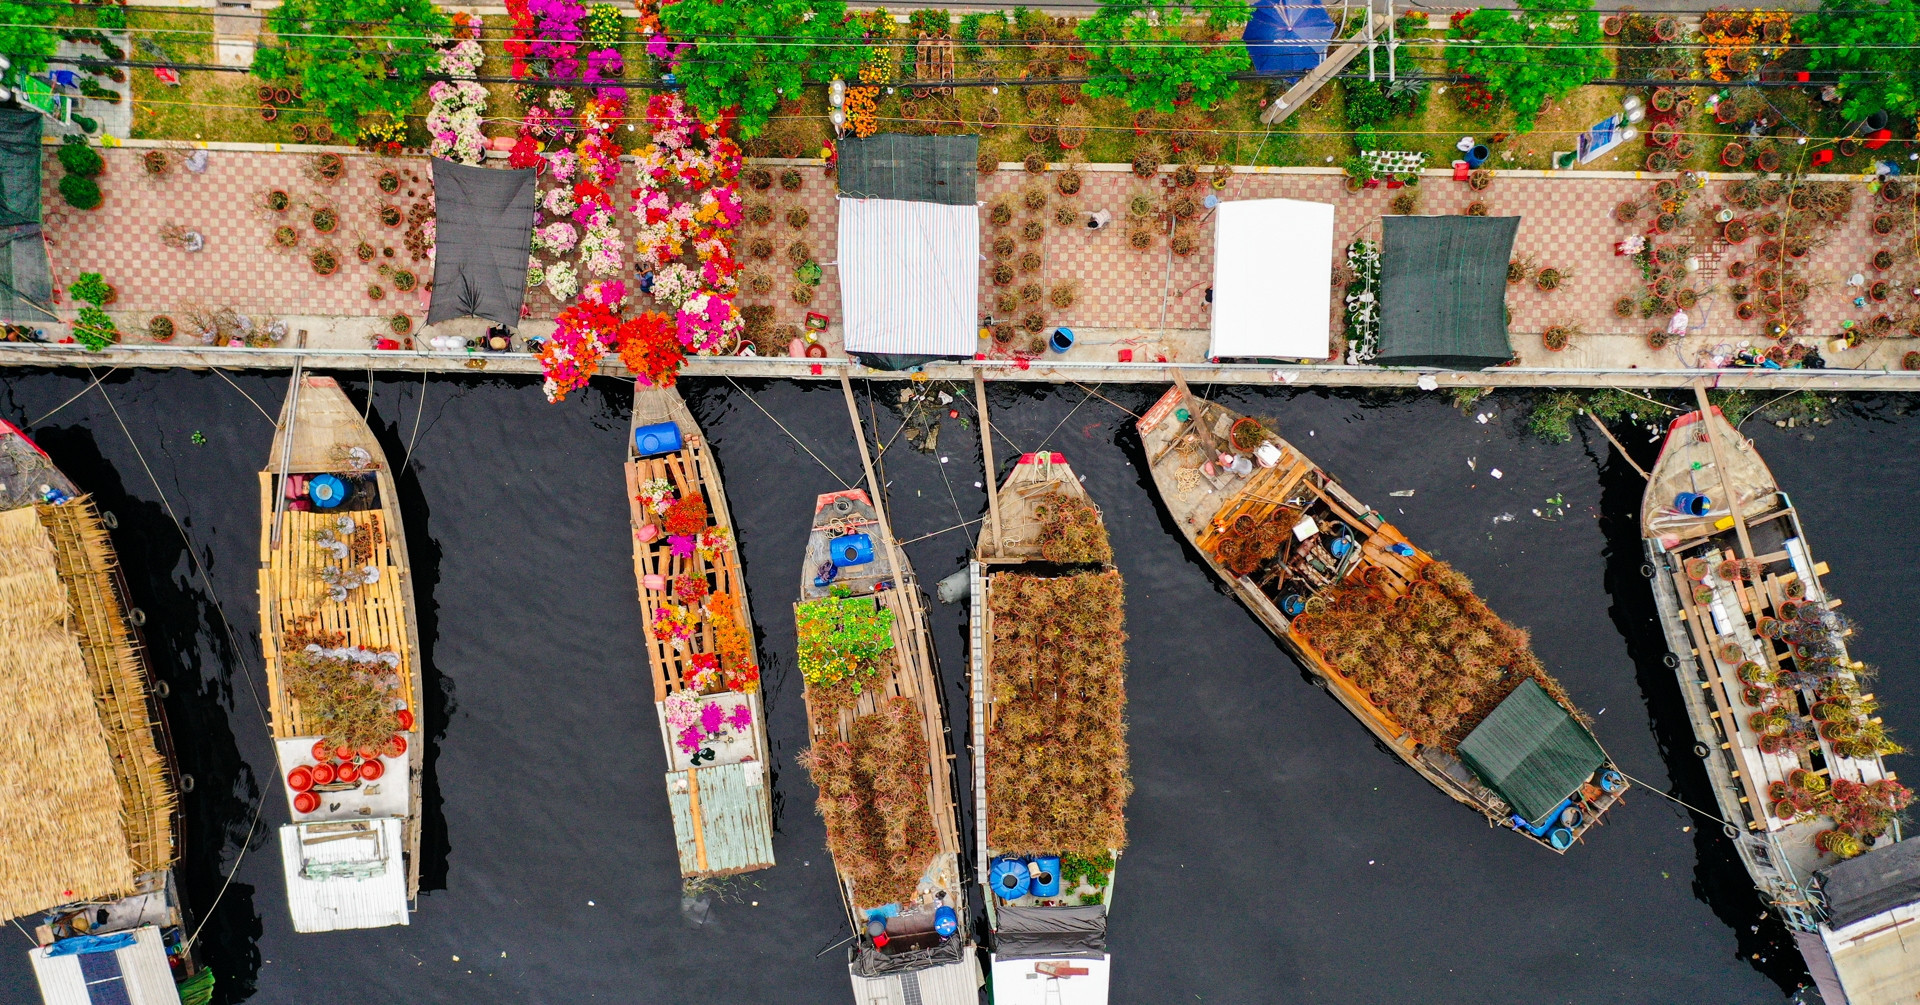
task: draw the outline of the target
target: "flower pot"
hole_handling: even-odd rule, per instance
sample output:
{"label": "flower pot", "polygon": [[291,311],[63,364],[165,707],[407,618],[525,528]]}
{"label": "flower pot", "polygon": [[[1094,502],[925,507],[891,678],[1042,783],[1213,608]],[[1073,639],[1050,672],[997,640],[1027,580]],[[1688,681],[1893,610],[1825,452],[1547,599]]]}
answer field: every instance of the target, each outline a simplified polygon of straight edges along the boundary
{"label": "flower pot", "polygon": [[1736,142],[1729,142],[1723,147],[1720,157],[1720,165],[1731,168],[1736,168],[1744,164],[1746,157],[1746,149],[1743,144]]}
{"label": "flower pot", "polygon": [[1617,37],[1622,33],[1624,26],[1624,18],[1617,14],[1608,16],[1602,20],[1603,33],[1610,37]]}

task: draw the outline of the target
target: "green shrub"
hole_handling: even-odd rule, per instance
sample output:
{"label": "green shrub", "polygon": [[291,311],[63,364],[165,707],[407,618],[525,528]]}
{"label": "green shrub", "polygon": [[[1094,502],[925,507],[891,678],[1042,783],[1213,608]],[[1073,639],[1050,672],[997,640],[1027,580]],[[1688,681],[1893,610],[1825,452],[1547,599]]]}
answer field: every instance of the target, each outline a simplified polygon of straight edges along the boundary
{"label": "green shrub", "polygon": [[101,173],[104,168],[103,158],[93,147],[84,143],[68,143],[60,147],[57,158],[64,170],[70,175],[91,178]]}
{"label": "green shrub", "polygon": [[109,3],[96,5],[95,10],[96,23],[102,29],[112,31],[124,30],[127,26],[127,16],[126,9],[118,3]]}
{"label": "green shrub", "polygon": [[99,272],[87,272],[80,275],[67,289],[73,300],[89,303],[95,306],[103,305],[108,298],[109,287]]}
{"label": "green shrub", "polygon": [[69,205],[79,210],[91,210],[99,207],[103,200],[98,184],[92,178],[70,174],[60,179],[58,186],[59,192]]}
{"label": "green shrub", "polygon": [[105,311],[97,307],[89,306],[80,309],[74,325],[74,334],[76,341],[90,351],[100,351],[119,341],[119,334],[115,324]]}

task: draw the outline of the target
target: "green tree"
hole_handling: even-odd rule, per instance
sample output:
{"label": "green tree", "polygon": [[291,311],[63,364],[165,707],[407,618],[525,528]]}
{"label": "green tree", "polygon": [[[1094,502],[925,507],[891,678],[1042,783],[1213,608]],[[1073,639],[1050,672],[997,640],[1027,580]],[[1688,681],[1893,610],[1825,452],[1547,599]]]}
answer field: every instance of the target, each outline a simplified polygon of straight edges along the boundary
{"label": "green tree", "polygon": [[1122,96],[1133,109],[1173,111],[1179,101],[1207,108],[1233,95],[1239,87],[1232,75],[1251,69],[1250,59],[1238,31],[1252,15],[1252,4],[1243,0],[1221,0],[1195,5],[1206,12],[1188,11],[1185,0],[1102,0],[1099,12],[1080,22],[1077,32],[1089,52],[1088,74],[1091,79],[1081,89],[1092,97]]}
{"label": "green tree", "polygon": [[1517,10],[1481,7],[1449,32],[1450,44],[1446,47],[1447,63],[1452,70],[1479,78],[1491,92],[1502,95],[1517,114],[1516,129],[1529,132],[1545,102],[1569,92],[1610,71],[1611,61],[1601,46],[1602,32],[1591,0],[1517,0]]}
{"label": "green tree", "polygon": [[780,101],[798,98],[806,82],[823,82],[836,75],[853,78],[865,53],[858,28],[848,22],[844,0],[692,0],[661,7],[660,20],[674,43],[692,45],[675,74],[685,86],[685,99],[708,120],[735,109],[740,134],[751,137],[759,133]]}
{"label": "green tree", "polygon": [[49,58],[57,51],[59,36],[47,28],[61,11],[61,5],[13,0],[0,0],[0,43],[0,52],[6,53],[16,71],[22,74],[34,74],[45,69]]}
{"label": "green tree", "polygon": [[1858,119],[1880,109],[1904,118],[1920,113],[1920,92],[1916,91],[1915,75],[1920,68],[1920,6],[1913,0],[1889,0],[1879,3],[1862,0],[1825,0],[1817,11],[1799,18],[1796,26],[1802,41],[1808,45],[1808,68],[1837,74],[1844,115]]}
{"label": "green tree", "polygon": [[430,70],[434,50],[431,37],[449,32],[450,20],[429,0],[288,0],[269,15],[268,23],[281,45],[257,50],[252,69],[255,74],[270,82],[298,76],[307,100],[320,102],[337,132],[350,139],[358,134],[360,117],[382,111],[397,119],[404,118],[424,89],[423,75]]}

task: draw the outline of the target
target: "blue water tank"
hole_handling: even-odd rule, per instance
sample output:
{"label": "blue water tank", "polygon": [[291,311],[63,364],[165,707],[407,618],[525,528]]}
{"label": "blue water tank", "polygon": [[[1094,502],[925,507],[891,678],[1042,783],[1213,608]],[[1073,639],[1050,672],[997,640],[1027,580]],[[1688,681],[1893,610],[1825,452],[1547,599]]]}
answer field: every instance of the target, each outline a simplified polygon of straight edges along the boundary
{"label": "blue water tank", "polygon": [[642,457],[650,457],[677,452],[682,448],[682,438],[679,428],[674,423],[666,422],[637,427],[634,431],[634,440],[637,453]]}
{"label": "blue water tank", "polygon": [[1041,873],[1039,877],[1031,880],[1030,888],[1033,895],[1039,897],[1058,897],[1061,888],[1060,873],[1060,859],[1056,856],[1037,856],[1034,860]]}
{"label": "blue water tank", "polygon": [[339,477],[329,474],[319,474],[310,479],[308,486],[308,496],[315,506],[321,509],[329,509],[337,507],[347,498],[348,492],[346,484]]}
{"label": "blue water tank", "polygon": [[874,560],[873,544],[869,535],[862,533],[845,535],[833,539],[830,543],[829,548],[833,564],[838,567],[847,567],[868,564]]}
{"label": "blue water tank", "polygon": [[1601,786],[1604,791],[1610,793],[1617,791],[1624,785],[1624,779],[1618,771],[1610,769],[1602,773]]}
{"label": "blue water tank", "polygon": [[1028,895],[1030,882],[1025,861],[1017,858],[1002,858],[993,862],[990,871],[990,883],[995,894],[1004,900],[1010,901]]}
{"label": "blue water tank", "polygon": [[1684,491],[1676,495],[1674,505],[1675,510],[1682,514],[1697,517],[1705,516],[1711,510],[1712,502],[1710,497],[1704,494]]}
{"label": "blue water tank", "polygon": [[935,910],[934,932],[943,939],[950,937],[956,933],[959,926],[956,912],[952,907],[943,905]]}

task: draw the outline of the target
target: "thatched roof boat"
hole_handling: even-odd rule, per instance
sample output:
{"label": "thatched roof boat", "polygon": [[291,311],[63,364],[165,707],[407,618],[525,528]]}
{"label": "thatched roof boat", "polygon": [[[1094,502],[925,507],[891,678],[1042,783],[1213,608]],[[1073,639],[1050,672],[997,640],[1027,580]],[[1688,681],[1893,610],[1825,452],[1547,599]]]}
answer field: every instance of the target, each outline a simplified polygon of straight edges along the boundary
{"label": "thatched roof boat", "polygon": [[668,763],[666,785],[683,877],[728,875],[774,865],[768,750],[753,627],[726,498],[712,452],[676,389],[636,388],[626,470],[636,572],[653,676],[653,693]]}
{"label": "thatched roof boat", "polygon": [[1649,481],[1640,513],[1654,595],[1684,700],[1729,838],[1762,895],[1791,929],[1824,1001],[1855,1003],[1908,1002],[1920,995],[1920,951],[1908,927],[1920,914],[1920,842],[1903,840],[1897,814],[1912,798],[1883,762],[1883,754],[1899,751],[1881,727],[1865,668],[1846,649],[1851,629],[1820,580],[1828,567],[1814,559],[1796,510],[1752,445],[1715,409],[1687,413],[1672,424]]}
{"label": "thatched roof boat", "polygon": [[260,481],[262,526],[259,577],[262,635],[280,780],[293,822],[280,828],[281,852],[295,931],[310,932],[405,925],[420,882],[420,792],[424,722],[419,639],[405,537],[392,470],[370,428],[333,379],[295,373]]}
{"label": "thatched roof boat", "polygon": [[819,803],[851,930],[850,971],[858,1003],[970,1005],[977,1001],[978,969],[971,949],[948,735],[920,591],[912,569],[891,540],[866,490],[851,489],[818,496],[803,564],[795,613],[811,747],[802,759],[820,790]]}
{"label": "thatched roof boat", "polygon": [[990,954],[995,1005],[1106,1002],[1110,976],[1106,931],[1118,856],[1125,841],[1124,807],[1129,790],[1123,720],[1125,642],[1122,587],[1101,516],[1063,456],[1057,453],[1023,454],[998,490],[994,516],[981,528],[971,572],[970,668],[976,843],[979,878],[994,940]]}
{"label": "thatched roof boat", "polygon": [[0,832],[7,835],[6,853],[0,856],[0,917],[34,916],[33,968],[47,1002],[64,1002],[86,993],[93,975],[115,972],[140,1001],[204,1001],[212,992],[212,975],[196,966],[184,928],[186,917],[173,871],[182,831],[177,796],[182,784],[156,683],[109,534],[112,524],[21,430],[0,421]]}
{"label": "thatched roof boat", "polygon": [[1506,624],[1475,595],[1467,579],[1423,551],[1262,422],[1190,395],[1183,384],[1172,389],[1137,422],[1157,490],[1176,523],[1203,558],[1294,656],[1388,748],[1448,795],[1545,847],[1563,854],[1621,798],[1627,786],[1562,690],[1531,652],[1526,633]]}

